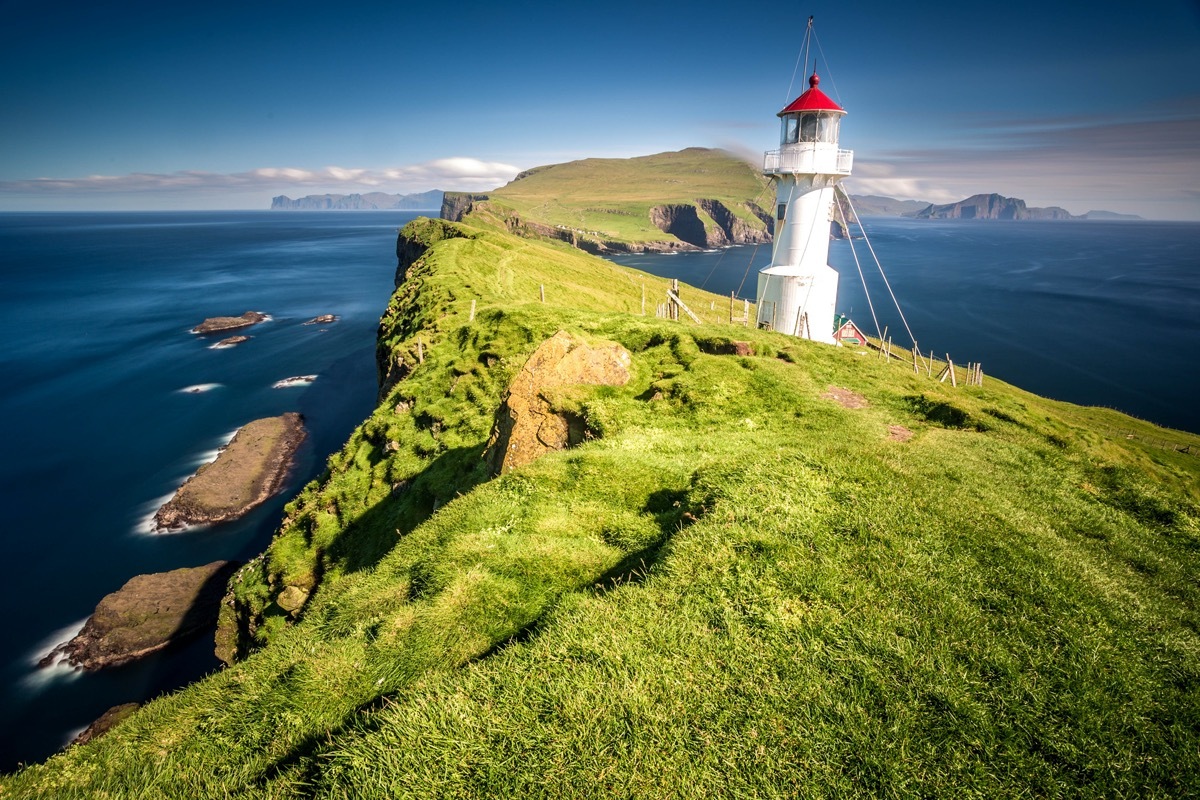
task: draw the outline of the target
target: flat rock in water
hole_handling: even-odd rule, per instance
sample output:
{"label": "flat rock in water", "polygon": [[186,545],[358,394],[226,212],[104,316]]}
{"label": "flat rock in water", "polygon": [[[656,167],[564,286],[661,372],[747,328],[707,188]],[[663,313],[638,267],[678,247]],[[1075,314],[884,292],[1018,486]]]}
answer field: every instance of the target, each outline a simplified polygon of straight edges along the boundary
{"label": "flat rock in water", "polygon": [[217,333],[249,326],[259,323],[268,319],[268,315],[255,311],[248,311],[240,316],[234,317],[218,317],[208,318],[191,330],[193,333],[202,334]]}
{"label": "flat rock in water", "polygon": [[230,521],[238,518],[265,501],[282,488],[296,452],[306,435],[302,416],[294,411],[279,416],[260,419],[243,426],[212,463],[204,465],[176,491],[173,497],[156,512],[154,519],[156,530],[165,530]]}
{"label": "flat rock in water", "polygon": [[330,324],[338,321],[338,316],[331,314],[324,314],[313,318],[304,323],[305,325],[322,324]]}
{"label": "flat rock in water", "polygon": [[61,655],[70,664],[89,670],[125,664],[214,626],[229,578],[239,563],[233,561],[216,561],[204,566],[136,576],[119,589],[103,598],[78,635],[43,659],[42,666],[54,663]]}
{"label": "flat rock in water", "polygon": [[251,337],[243,335],[235,335],[221,340],[214,346],[219,347],[231,347],[249,340]]}

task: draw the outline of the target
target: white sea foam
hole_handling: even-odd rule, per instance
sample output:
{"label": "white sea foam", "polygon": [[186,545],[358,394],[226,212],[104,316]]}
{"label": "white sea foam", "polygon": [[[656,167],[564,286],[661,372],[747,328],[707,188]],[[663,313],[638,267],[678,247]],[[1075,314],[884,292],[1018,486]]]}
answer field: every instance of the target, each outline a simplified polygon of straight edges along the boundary
{"label": "white sea foam", "polygon": [[187,386],[177,390],[177,393],[188,394],[195,394],[208,392],[223,386],[221,383],[206,383]]}
{"label": "white sea foam", "polygon": [[304,375],[291,377],[275,382],[272,387],[277,389],[284,388],[302,387],[311,385],[316,379],[318,375]]}
{"label": "white sea foam", "polygon": [[38,691],[59,680],[69,680],[79,677],[81,670],[67,663],[64,654],[58,652],[51,664],[40,668],[41,661],[51,655],[60,647],[73,639],[83,628],[87,621],[85,618],[55,631],[40,642],[27,656],[26,662],[34,670],[22,679],[21,684],[28,691]]}
{"label": "white sea foam", "polygon": [[69,731],[65,734],[61,744],[60,749],[64,749],[73,744],[78,737],[91,726],[84,726]]}

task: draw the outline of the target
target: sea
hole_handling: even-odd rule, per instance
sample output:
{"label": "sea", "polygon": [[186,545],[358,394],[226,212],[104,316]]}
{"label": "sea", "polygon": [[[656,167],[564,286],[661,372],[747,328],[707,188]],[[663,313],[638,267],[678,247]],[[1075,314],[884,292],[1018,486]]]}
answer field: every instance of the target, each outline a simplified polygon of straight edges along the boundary
{"label": "sea", "polygon": [[[375,404],[375,331],[394,285],[396,230],[420,212],[241,212],[188,212],[0,214],[0,318],[8,324],[0,359],[6,389],[0,395],[0,421],[7,458],[0,458],[6,574],[0,585],[5,630],[0,639],[0,771],[48,757],[114,704],[146,701],[219,668],[208,636],[128,666],[86,674],[61,666],[38,668],[40,658],[78,631],[99,600],[135,575],[255,556],[268,544],[287,499],[313,478]],[[1107,406],[1168,426],[1200,433],[1196,410],[1200,345],[1200,223],[924,221],[868,217],[865,239],[831,241],[830,262],[841,273],[840,308],[868,333],[886,327],[896,344],[907,346],[909,328],[923,350],[982,365],[985,373],[1059,400]],[[238,522],[175,533],[155,533],[149,521],[157,507],[246,421],[288,411],[303,413],[309,433],[285,492]],[[769,263],[769,246],[743,246],[712,252],[623,256],[612,260],[724,294],[754,298],[757,270]],[[202,319],[254,310],[271,318],[239,333],[252,337],[236,347],[214,348],[219,338],[189,333]],[[897,311],[870,251],[874,251],[902,311]],[[338,316],[332,324],[305,324],[324,313]]]}

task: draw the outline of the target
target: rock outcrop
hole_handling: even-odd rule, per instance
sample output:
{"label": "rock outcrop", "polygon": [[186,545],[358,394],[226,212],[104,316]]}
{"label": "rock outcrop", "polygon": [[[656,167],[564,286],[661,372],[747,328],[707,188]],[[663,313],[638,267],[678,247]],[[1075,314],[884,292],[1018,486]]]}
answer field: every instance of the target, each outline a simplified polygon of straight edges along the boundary
{"label": "rock outcrop", "polygon": [[109,709],[71,741],[72,745],[84,744],[106,733],[129,717],[140,707],[140,703],[132,702],[118,705]]}
{"label": "rock outcrop", "polygon": [[[719,200],[709,199],[699,199],[694,204],[687,203],[658,205],[650,209],[650,218],[654,225],[664,232],[694,247],[705,249],[736,244],[763,243],[770,242],[773,221],[759,209],[749,209],[768,226],[766,231],[753,228],[735,214]],[[707,219],[701,218],[702,212]]]}
{"label": "rock outcrop", "polygon": [[234,317],[218,317],[208,318],[191,330],[192,333],[201,334],[217,333],[247,327],[264,321],[269,318],[266,314],[255,311],[247,311],[240,316]]}
{"label": "rock outcrop", "polygon": [[70,664],[89,670],[122,665],[167,647],[215,625],[220,605],[229,578],[239,563],[231,561],[216,561],[204,566],[136,576],[119,589],[103,598],[79,634],[41,661],[44,667],[63,658]]}
{"label": "rock outcrop", "polygon": [[154,519],[156,529],[165,530],[223,522],[239,518],[266,500],[282,488],[296,452],[306,435],[301,414],[290,412],[280,416],[255,420],[242,427],[212,463],[203,466],[177,490],[173,497],[156,512]]}
{"label": "rock outcrop", "polygon": [[592,345],[578,339],[562,330],[540,345],[530,357],[507,391],[499,409],[485,455],[489,470],[494,475],[505,473],[531,462],[549,452],[563,449],[584,440],[586,433],[582,418],[555,407],[553,391],[581,385],[625,385],[630,379],[631,354],[620,344],[609,342]]}
{"label": "rock outcrop", "polygon": [[440,218],[452,222],[459,222],[471,209],[474,203],[488,200],[488,195],[482,194],[473,194],[461,192],[444,192],[440,209]]}

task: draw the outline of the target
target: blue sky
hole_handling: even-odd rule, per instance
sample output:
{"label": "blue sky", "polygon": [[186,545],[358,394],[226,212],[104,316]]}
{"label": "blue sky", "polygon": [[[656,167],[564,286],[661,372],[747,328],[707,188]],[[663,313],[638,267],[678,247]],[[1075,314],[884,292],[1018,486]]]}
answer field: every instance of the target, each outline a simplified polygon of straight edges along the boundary
{"label": "blue sky", "polygon": [[821,87],[847,109],[841,144],[856,151],[850,191],[945,202],[992,191],[1080,213],[1101,208],[1163,219],[1200,219],[1200,4],[1193,0],[1148,0],[1139,4],[1014,2],[918,10],[895,2],[713,3],[615,2],[591,6],[538,2],[424,4],[308,2],[124,3],[62,6],[0,0],[0,210],[266,208],[275,194],[489,190],[531,166],[589,157],[626,157],[696,146],[722,147],[757,160],[778,141],[777,111],[804,88],[809,66],[793,76],[808,14],[815,15]]}

